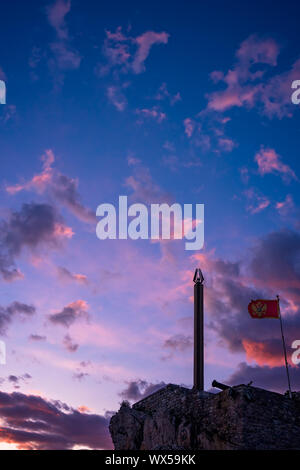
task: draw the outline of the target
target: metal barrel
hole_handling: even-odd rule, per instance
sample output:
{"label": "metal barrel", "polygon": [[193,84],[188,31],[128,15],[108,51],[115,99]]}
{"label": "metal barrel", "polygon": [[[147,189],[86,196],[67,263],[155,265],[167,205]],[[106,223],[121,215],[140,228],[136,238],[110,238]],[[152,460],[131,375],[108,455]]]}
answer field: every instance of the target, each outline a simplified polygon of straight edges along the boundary
{"label": "metal barrel", "polygon": [[213,380],[212,385],[212,387],[218,388],[222,390],[225,390],[230,388],[231,387],[225,384],[223,384],[215,380]]}

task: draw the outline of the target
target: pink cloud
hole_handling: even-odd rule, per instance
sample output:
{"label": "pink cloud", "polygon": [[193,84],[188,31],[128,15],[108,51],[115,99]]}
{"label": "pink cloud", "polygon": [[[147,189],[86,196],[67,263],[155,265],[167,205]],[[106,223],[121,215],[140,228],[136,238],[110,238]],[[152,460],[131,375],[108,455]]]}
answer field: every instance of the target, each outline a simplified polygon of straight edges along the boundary
{"label": "pink cloud", "polygon": [[300,59],[298,59],[288,71],[273,77],[262,86],[261,93],[261,98],[264,108],[264,112],[269,118],[276,117],[280,119],[284,117],[291,117],[296,106],[291,105],[291,85],[293,81],[299,79],[300,73]]}
{"label": "pink cloud", "polygon": [[62,39],[68,39],[68,31],[65,24],[65,18],[66,14],[70,12],[71,6],[71,0],[56,0],[56,2],[51,5],[47,7],[47,15],[49,23],[56,31],[59,38]]}
{"label": "pink cloud", "polygon": [[149,108],[137,109],[135,113],[145,118],[149,118],[154,120],[158,123],[160,123],[166,119],[166,114],[160,111],[158,107],[154,106],[155,107]]}
{"label": "pink cloud", "polygon": [[149,31],[144,33],[140,36],[135,39],[138,46],[138,49],[135,56],[132,64],[132,68],[135,73],[138,74],[144,71],[145,69],[144,63],[148,56],[150,51],[151,47],[156,44],[167,44],[169,36],[170,35],[164,32],[158,33],[151,31]]}
{"label": "pink cloud", "polygon": [[186,118],[183,123],[184,123],[185,133],[190,139],[194,131],[195,127],[195,125],[192,119],[190,118]]}
{"label": "pink cloud", "polygon": [[182,99],[180,93],[178,92],[174,95],[173,95],[168,91],[166,83],[162,83],[155,97],[156,100],[161,101],[167,99],[169,100],[171,106],[172,106]]}
{"label": "pink cloud", "polygon": [[254,105],[255,97],[259,89],[258,87],[241,87],[237,85],[233,88],[229,87],[227,90],[220,92],[215,92],[208,96],[208,109],[222,112],[233,107],[240,107],[245,106],[251,107]]}
{"label": "pink cloud", "polygon": [[[57,0],[46,8],[47,19],[50,25],[55,31],[55,39],[49,46],[50,54],[43,54],[48,57],[48,66],[55,82],[55,87],[59,89],[62,85],[64,80],[64,75],[63,71],[72,70],[79,68],[82,59],[78,51],[71,47],[71,39],[68,28],[65,21],[65,17],[71,10],[71,0]],[[31,68],[36,69],[37,64],[39,63],[43,55],[40,50],[34,50],[30,64]],[[35,80],[38,78],[35,72],[33,76]]]}
{"label": "pink cloud", "polygon": [[218,142],[221,150],[227,152],[231,152],[236,145],[234,141],[232,139],[226,138],[220,138]]}
{"label": "pink cloud", "polygon": [[276,208],[278,211],[280,215],[287,215],[294,207],[294,202],[292,197],[289,193],[284,200],[285,201],[277,202],[276,204]]}
{"label": "pink cloud", "polygon": [[270,201],[266,196],[258,194],[253,188],[251,188],[244,192],[244,193],[249,201],[250,201],[246,208],[251,214],[256,214],[262,211],[268,207],[269,207],[271,202]]}
{"label": "pink cloud", "polygon": [[254,64],[259,63],[263,63],[268,64],[273,66],[277,65],[277,58],[280,51],[280,47],[273,38],[266,38],[262,39],[255,35],[252,35],[242,43],[236,54],[237,58],[243,63],[252,63]]}
{"label": "pink cloud", "polygon": [[185,133],[195,147],[201,147],[202,152],[213,151],[218,154],[232,151],[237,144],[225,134],[225,126],[230,121],[229,117],[220,116],[220,114],[213,110],[205,109],[196,115],[195,119],[187,118],[183,121]]}
{"label": "pink cloud", "polygon": [[61,280],[69,281],[73,281],[77,282],[81,284],[88,284],[88,279],[86,275],[75,273],[70,272],[67,268],[61,267],[59,267],[57,268],[58,274]]}
{"label": "pink cloud", "polygon": [[153,45],[158,44],[167,44],[169,36],[166,32],[160,32],[148,31],[137,37],[126,35],[122,32],[122,28],[118,27],[115,33],[106,30],[106,38],[104,42],[103,51],[104,56],[108,59],[108,64],[100,66],[100,74],[106,74],[113,68],[118,67],[121,72],[126,73],[130,72],[135,74],[139,74],[145,71],[145,62]]}
{"label": "pink cloud", "polygon": [[[290,117],[294,109],[291,105],[291,85],[292,81],[299,78],[300,68],[300,58],[295,62],[289,71],[275,75],[270,78],[265,78],[265,74],[268,68],[276,66],[280,48],[279,44],[272,38],[260,38],[256,35],[252,35],[243,42],[236,53],[236,61],[232,69],[230,69],[225,73],[217,70],[212,72],[210,76],[214,83],[224,82],[227,86],[225,90],[217,91],[207,95],[208,103],[207,108],[218,112],[222,112],[233,107],[241,107],[252,108],[257,105],[262,113],[271,118],[275,116],[279,118],[286,116]],[[255,71],[252,69],[255,64]]]}
{"label": "pink cloud", "polygon": [[262,147],[259,152],[255,156],[255,161],[257,162],[259,174],[263,176],[263,175],[271,173],[278,173],[286,180],[293,179],[297,179],[297,177],[292,169],[288,165],[284,164],[280,161],[280,157],[274,149]]}
{"label": "pink cloud", "polygon": [[254,341],[247,339],[243,339],[242,343],[246,353],[247,360],[250,362],[253,360],[260,366],[268,365],[270,367],[275,367],[279,366],[284,365],[284,359],[281,351],[276,348],[272,349],[271,341],[265,342]]}
{"label": "pink cloud", "polygon": [[32,179],[24,183],[6,187],[7,192],[12,195],[24,190],[29,191],[33,190],[39,193],[43,193],[47,192],[59,202],[65,206],[79,219],[88,223],[94,223],[96,219],[95,214],[88,208],[83,205],[80,200],[80,196],[77,189],[78,185],[78,180],[74,179],[62,174],[51,166],[54,163],[55,157],[52,150],[46,150],[44,155],[42,156],[43,166],[42,172],[33,176]]}

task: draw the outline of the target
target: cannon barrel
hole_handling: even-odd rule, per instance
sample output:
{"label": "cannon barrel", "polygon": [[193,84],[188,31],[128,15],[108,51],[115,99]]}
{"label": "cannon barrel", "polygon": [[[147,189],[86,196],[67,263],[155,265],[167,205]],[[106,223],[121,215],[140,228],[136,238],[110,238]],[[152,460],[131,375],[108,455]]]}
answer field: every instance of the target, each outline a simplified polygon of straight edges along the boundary
{"label": "cannon barrel", "polygon": [[218,388],[222,390],[225,390],[231,388],[231,387],[225,384],[223,384],[215,380],[213,380],[212,385],[212,387]]}

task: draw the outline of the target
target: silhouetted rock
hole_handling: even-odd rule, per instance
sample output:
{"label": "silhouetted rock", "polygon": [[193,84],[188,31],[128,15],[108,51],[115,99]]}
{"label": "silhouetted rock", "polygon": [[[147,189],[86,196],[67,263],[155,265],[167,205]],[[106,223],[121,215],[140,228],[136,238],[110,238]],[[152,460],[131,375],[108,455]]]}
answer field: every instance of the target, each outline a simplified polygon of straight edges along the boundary
{"label": "silhouetted rock", "polygon": [[300,393],[294,393],[293,400],[284,395],[249,386],[243,385],[236,386],[216,394],[201,392],[170,384],[131,406],[127,403],[123,404],[118,413],[111,418],[110,425],[110,431],[116,450],[123,450],[204,449],[208,450],[253,449],[300,449]]}

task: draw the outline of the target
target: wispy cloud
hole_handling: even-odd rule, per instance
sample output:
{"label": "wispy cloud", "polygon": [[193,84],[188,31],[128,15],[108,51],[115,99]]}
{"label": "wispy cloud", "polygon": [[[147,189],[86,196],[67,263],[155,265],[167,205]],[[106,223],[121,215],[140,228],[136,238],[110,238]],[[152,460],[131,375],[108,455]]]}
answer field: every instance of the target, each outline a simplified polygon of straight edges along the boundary
{"label": "wispy cloud", "polygon": [[48,192],[58,202],[62,204],[66,207],[79,219],[88,223],[94,223],[96,219],[95,213],[81,203],[80,196],[78,192],[78,180],[67,176],[61,173],[52,167],[55,160],[54,152],[50,149],[45,151],[45,153],[42,157],[43,164],[43,168],[42,172],[33,176],[32,179],[26,182],[6,186],[6,191],[12,195],[24,190],[29,191],[34,191],[40,194]]}
{"label": "wispy cloud", "polygon": [[297,179],[296,175],[292,169],[287,165],[282,162],[280,157],[274,149],[261,147],[260,151],[255,155],[255,161],[257,162],[259,174],[263,176],[270,173],[279,174],[285,181],[289,181],[292,179]]}

